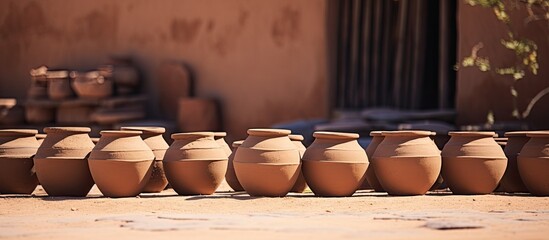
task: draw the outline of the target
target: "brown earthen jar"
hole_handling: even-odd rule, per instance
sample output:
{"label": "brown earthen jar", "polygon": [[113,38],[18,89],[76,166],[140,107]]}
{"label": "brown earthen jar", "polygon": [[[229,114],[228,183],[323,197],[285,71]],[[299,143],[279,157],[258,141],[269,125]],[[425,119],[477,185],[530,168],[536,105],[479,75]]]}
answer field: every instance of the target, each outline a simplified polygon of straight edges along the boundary
{"label": "brown earthen jar", "polygon": [[[300,155],[300,158],[302,158],[306,149],[302,142],[305,138],[301,135],[298,135],[292,134],[290,135],[289,136],[290,140],[292,141],[298,150]],[[290,192],[303,193],[307,187],[308,187],[304,177],[302,171],[300,171],[298,178],[296,182]]]}
{"label": "brown earthen jar", "polygon": [[89,160],[89,165],[92,176],[97,186],[104,196],[109,197],[133,197],[138,195],[147,183],[151,174],[151,167],[155,156],[153,152],[141,138],[142,131],[112,130],[101,131],[101,136],[99,141],[95,146],[90,155]]}
{"label": "brown earthen jar", "polygon": [[250,196],[278,197],[285,196],[292,188],[296,182],[300,172],[300,159],[299,152],[288,136],[291,132],[290,130],[280,129],[249,129],[247,138],[238,149],[233,162],[237,178],[242,186]]}
{"label": "brown earthen jar", "polygon": [[127,127],[121,127],[121,130],[142,131],[143,133],[141,136],[143,140],[149,147],[153,152],[155,158],[153,162],[151,171],[151,175],[147,183],[141,192],[148,193],[156,193],[160,192],[165,189],[168,184],[163,165],[163,161],[165,153],[169,146],[165,140],[162,135],[165,131],[165,128],[161,127],[145,127],[129,126]]}
{"label": "brown earthen jar", "polygon": [[303,166],[303,173],[307,183],[316,196],[343,197],[353,195],[365,179],[365,174],[369,164],[368,158],[366,152],[358,143],[359,134],[350,133],[328,132],[318,131],[313,134],[315,138],[314,142],[308,147],[303,156],[302,162]]}
{"label": "brown earthen jar", "polygon": [[62,70],[60,71],[46,71],[46,75],[48,83],[48,95],[50,99],[55,100],[61,100],[69,98],[75,95],[74,94],[69,80],[69,72]]}
{"label": "brown earthen jar", "polygon": [[215,141],[213,132],[192,132],[190,133],[178,133],[172,135],[173,142],[166,152],[164,159],[164,166],[168,180],[173,189],[180,195],[212,195],[223,181],[226,173],[228,161],[228,156],[221,146]]}
{"label": "brown earthen jar", "polygon": [[82,72],[78,72],[74,71],[69,74],[72,80],[72,86],[74,90],[78,97],[88,99],[103,99],[109,97],[113,94],[113,81],[110,79],[102,75],[100,71]]}
{"label": "brown earthen jar", "polygon": [[227,171],[225,177],[226,181],[231,188],[235,191],[237,192],[242,191],[244,191],[244,189],[238,180],[238,179],[234,170],[234,166],[233,161],[234,161],[234,157],[238,148],[243,142],[243,140],[239,141],[236,141],[232,143],[233,150],[231,154],[228,159],[228,164]]}
{"label": "brown earthen jar", "polygon": [[214,132],[214,138],[217,143],[221,146],[227,155],[227,158],[230,154],[231,156],[232,151],[228,144],[227,143],[224,138],[225,136],[226,138],[227,134],[226,132]]}
{"label": "brown earthen jar", "polygon": [[[375,162],[374,158],[373,160],[373,155],[378,146],[382,141],[384,138],[383,134],[382,136],[382,131],[374,131],[370,132],[370,136],[372,136],[372,140],[366,149],[366,152],[370,162],[370,165],[367,170],[366,175],[366,181],[364,182],[368,182],[370,187],[374,189],[374,191],[379,192],[384,192],[384,190],[376,176],[374,168]],[[362,189],[369,189],[363,184],[361,188]]]}
{"label": "brown earthen jar", "polygon": [[32,159],[36,153],[39,145],[35,137],[38,132],[37,130],[29,129],[5,129],[0,131],[0,194],[31,194],[37,186],[38,182],[36,175],[33,168],[34,164]]}
{"label": "brown earthen jar", "polygon": [[517,161],[517,157],[523,147],[528,141],[527,132],[521,131],[515,132],[506,132],[505,135],[508,139],[505,145],[504,152],[508,160],[507,168],[500,182],[498,189],[498,191],[513,193],[518,192],[528,192],[528,190],[522,181],[518,170]]}
{"label": "brown earthen jar", "polygon": [[507,159],[502,148],[494,141],[495,132],[449,132],[451,137],[447,144],[443,147],[442,154],[443,163],[442,170],[442,177],[454,194],[488,194],[494,191],[504,174],[507,164]]}
{"label": "brown earthen jar", "polygon": [[383,131],[384,140],[378,146],[373,156],[375,174],[383,188],[391,195],[423,195],[431,188],[439,176],[441,168],[441,159],[440,152],[435,143],[429,138],[433,133],[429,131]]}
{"label": "brown earthen jar", "polygon": [[518,171],[523,182],[531,194],[538,196],[549,196],[549,131],[539,131],[535,132],[530,132],[526,135],[531,139],[524,145],[517,158]]}
{"label": "brown earthen jar", "polygon": [[88,134],[92,129],[85,127],[51,127],[43,129],[47,135],[43,142],[40,146],[34,158],[35,169],[39,181],[48,195],[53,196],[72,196],[83,197],[87,195],[94,183],[88,165],[88,157],[94,145]]}

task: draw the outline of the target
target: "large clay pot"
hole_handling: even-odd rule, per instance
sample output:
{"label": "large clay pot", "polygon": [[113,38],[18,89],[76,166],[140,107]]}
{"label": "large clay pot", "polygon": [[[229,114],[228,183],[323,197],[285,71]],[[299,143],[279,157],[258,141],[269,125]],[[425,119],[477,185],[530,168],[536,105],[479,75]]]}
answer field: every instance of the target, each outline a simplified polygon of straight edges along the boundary
{"label": "large clay pot", "polygon": [[190,133],[178,133],[172,135],[173,142],[166,152],[164,159],[164,166],[168,180],[173,189],[180,195],[209,195],[214,193],[224,179],[227,167],[228,157],[226,153],[220,145],[215,141],[213,132],[192,132]]}
{"label": "large clay pot", "polygon": [[233,162],[237,178],[242,186],[249,195],[254,196],[279,197],[284,196],[290,191],[296,182],[300,172],[300,159],[299,152],[288,136],[291,132],[290,130],[278,129],[249,129],[247,138],[238,149]]}
{"label": "large clay pot", "polygon": [[162,135],[165,131],[165,128],[161,127],[135,127],[129,126],[127,127],[121,127],[121,130],[125,130],[142,131],[143,133],[141,136],[144,141],[149,147],[153,151],[155,158],[153,162],[151,171],[151,175],[147,183],[141,192],[150,193],[156,193],[160,192],[165,189],[168,183],[165,173],[163,165],[163,161],[165,153],[169,146],[165,140]]}
{"label": "large clay pot", "polygon": [[507,164],[507,159],[502,149],[493,138],[496,134],[493,132],[450,132],[451,139],[444,147],[442,151],[443,166],[442,167],[442,176],[452,192],[455,194],[488,194],[494,191],[504,174]]}
{"label": "large clay pot", "polygon": [[522,181],[518,170],[517,161],[517,156],[520,152],[523,147],[528,141],[527,132],[507,132],[504,136],[508,138],[505,145],[504,152],[508,160],[507,168],[506,169],[497,191],[507,192],[511,193],[520,192],[528,192],[528,190]]}
{"label": "large clay pot", "polygon": [[69,77],[69,71],[47,71],[46,75],[48,83],[48,95],[50,99],[55,100],[61,100],[69,98],[75,95],[74,94],[70,84]]}
{"label": "large clay pot", "polygon": [[89,159],[89,165],[92,176],[97,186],[104,196],[109,197],[130,197],[137,196],[142,190],[149,180],[151,173],[151,167],[155,156],[153,152],[141,138],[142,131],[112,130],[107,131],[101,131],[101,136],[99,141],[91,152]]}
{"label": "large clay pot", "polygon": [[[289,135],[290,140],[292,141],[298,150],[300,155],[300,158],[302,158],[306,149],[302,142],[305,138],[301,135],[297,135],[291,134],[293,135]],[[290,192],[303,193],[307,187],[307,184],[303,175],[302,171],[300,171],[298,178],[296,182]]]}
{"label": "large clay pot", "polygon": [[357,140],[360,135],[352,133],[324,132],[315,132],[313,135],[315,138],[314,142],[308,147],[303,156],[303,173],[307,183],[316,196],[321,196],[340,197],[351,196],[361,185],[365,178],[365,174],[369,164],[368,158],[364,149],[359,145]]}
{"label": "large clay pot", "polygon": [[37,130],[25,129],[6,129],[4,130],[0,130],[0,193],[5,194],[31,194],[37,186],[38,182],[36,175],[33,168],[33,158],[39,146],[35,136],[38,132]]}
{"label": "large clay pot", "polygon": [[224,137],[226,137],[227,133],[225,132],[214,132],[214,138],[217,143],[221,146],[227,155],[227,157],[232,154],[231,148],[229,146],[225,140]]}
{"label": "large clay pot", "polygon": [[104,76],[98,71],[94,71],[82,73],[76,72],[74,71],[69,74],[72,80],[72,85],[78,97],[82,98],[91,99],[101,99],[109,97],[113,94],[113,80],[109,79]]}
{"label": "large clay pot", "polygon": [[[372,140],[366,149],[366,152],[368,157],[370,161],[370,165],[366,173],[366,180],[368,180],[364,182],[368,182],[370,187],[374,189],[374,191],[379,192],[383,192],[385,191],[379,182],[375,173],[374,167],[375,163],[375,160],[373,159],[373,155],[378,146],[382,141],[384,138],[383,134],[382,136],[382,131],[373,131],[369,133],[371,137],[372,135]],[[365,189],[364,183],[361,188],[361,189]]]}
{"label": "large clay pot", "polygon": [[517,158],[518,171],[522,180],[531,194],[539,196],[549,196],[549,131],[542,131],[538,132],[530,132],[526,135],[531,139],[524,145]]}
{"label": "large clay pot", "polygon": [[227,171],[225,175],[225,179],[228,184],[235,192],[244,191],[244,189],[238,180],[235,173],[233,161],[234,161],[234,157],[238,148],[245,141],[241,140],[240,141],[236,141],[232,143],[233,150],[231,154],[228,159],[228,164]]}
{"label": "large clay pot", "polygon": [[40,146],[34,158],[34,162],[37,176],[40,183],[48,195],[53,196],[72,196],[83,197],[87,195],[94,183],[88,165],[88,157],[94,145],[88,134],[92,129],[85,127],[51,127],[43,129],[47,135],[43,142]]}

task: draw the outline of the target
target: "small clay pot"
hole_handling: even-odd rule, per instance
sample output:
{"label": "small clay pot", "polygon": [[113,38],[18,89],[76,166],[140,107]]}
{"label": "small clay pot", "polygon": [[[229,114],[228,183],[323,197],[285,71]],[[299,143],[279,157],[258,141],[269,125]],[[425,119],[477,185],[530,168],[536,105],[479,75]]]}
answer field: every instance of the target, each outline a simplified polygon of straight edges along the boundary
{"label": "small clay pot", "polygon": [[70,196],[83,197],[87,195],[94,183],[88,165],[88,156],[94,146],[88,134],[92,129],[85,127],[51,127],[43,129],[47,135],[43,142],[40,146],[34,158],[36,173],[40,183],[48,195],[53,196]]}
{"label": "small clay pot", "polygon": [[[300,158],[302,158],[306,149],[302,142],[305,138],[301,135],[298,135],[292,134],[290,135],[289,136],[290,140],[292,141],[298,150],[300,155]],[[302,171],[300,171],[298,178],[296,182],[290,192],[303,193],[307,187],[308,187],[304,177]]]}
{"label": "small clay pot", "polygon": [[451,139],[444,147],[442,151],[443,166],[442,167],[442,176],[452,192],[455,194],[488,194],[494,191],[499,183],[504,174],[507,164],[507,158],[504,153],[502,148],[494,140],[495,132],[450,132]]}
{"label": "small clay pot", "polygon": [[517,158],[518,171],[523,182],[531,194],[538,196],[549,196],[549,131],[541,131],[537,132],[530,132],[526,135],[531,139],[524,145]]}
{"label": "small clay pot", "polygon": [[513,193],[518,192],[528,192],[528,190],[522,181],[518,170],[517,161],[517,157],[524,145],[528,142],[529,138],[527,135],[528,132],[518,131],[516,132],[506,132],[504,136],[508,138],[505,145],[504,152],[508,160],[507,167],[498,187],[497,191]]}
{"label": "small clay pot", "polygon": [[291,132],[290,130],[278,129],[249,129],[247,138],[238,149],[233,162],[237,178],[242,186],[250,196],[279,197],[284,196],[294,187],[300,172],[300,159],[299,152],[288,136]]}
{"label": "small clay pot", "polygon": [[221,146],[215,141],[213,132],[193,132],[189,133],[180,133],[172,135],[173,142],[166,152],[164,159],[164,166],[168,180],[173,189],[180,195],[209,195],[214,193],[224,179],[227,168],[228,156]]}
{"label": "small clay pot", "polygon": [[73,97],[74,93],[71,87],[69,79],[69,71],[47,71],[46,75],[48,83],[48,95],[50,99],[55,100],[61,100]]}
{"label": "small clay pot", "polygon": [[441,159],[440,152],[435,143],[429,138],[433,133],[429,131],[385,131],[381,134],[385,137],[373,154],[374,168],[375,173],[382,187],[391,195],[423,195],[434,185],[440,173],[441,167]]}
{"label": "small clay pot", "polygon": [[303,164],[303,173],[307,183],[316,196],[343,197],[348,196],[352,196],[365,180],[365,174],[369,164],[368,158],[366,152],[358,143],[359,134],[350,133],[327,132],[315,132],[313,135],[315,139],[305,152],[302,160]]}
{"label": "small clay pot", "polygon": [[155,156],[153,152],[141,138],[142,131],[110,130],[100,132],[101,138],[92,151],[89,158],[89,165],[92,176],[97,186],[104,196],[109,197],[132,197],[137,196],[148,182],[151,174],[151,167]]}
{"label": "small clay pot", "polygon": [[244,189],[239,182],[235,172],[234,167],[233,160],[234,162],[234,157],[238,148],[245,141],[243,140],[239,140],[241,141],[236,141],[232,143],[233,150],[231,154],[228,159],[228,164],[227,171],[225,175],[225,179],[228,184],[233,190],[237,192],[244,191]]}
{"label": "small clay pot", "polygon": [[[370,165],[367,170],[366,175],[366,179],[369,184],[367,184],[377,192],[383,192],[385,191],[379,182],[375,173],[374,167],[375,163],[375,160],[373,159],[373,155],[378,146],[382,141],[384,138],[383,134],[382,136],[382,131],[373,131],[369,133],[371,134],[369,135],[373,137],[372,140],[366,149],[366,152],[368,157],[370,161]],[[363,184],[360,189],[369,189]]]}
{"label": "small clay pot", "polygon": [[101,99],[106,98],[112,96],[113,92],[113,81],[109,79],[104,76],[98,71],[94,71],[83,73],[73,71],[69,74],[72,80],[72,85],[78,97],[82,98],[91,99]]}
{"label": "small clay pot", "polygon": [[229,146],[225,140],[224,137],[226,137],[227,133],[225,132],[214,132],[214,138],[216,141],[223,149],[226,152],[227,156],[227,157],[232,154],[231,148]]}
{"label": "small clay pot", "polygon": [[162,136],[166,129],[162,127],[137,127],[129,126],[127,127],[121,127],[121,130],[125,130],[142,131],[143,133],[141,136],[143,140],[149,147],[153,152],[155,156],[152,167],[150,179],[141,192],[148,193],[156,193],[160,192],[165,189],[168,183],[165,173],[163,165],[163,161],[165,153],[169,146]]}
{"label": "small clay pot", "polygon": [[25,129],[6,129],[4,130],[0,130],[0,193],[5,194],[31,194],[37,186],[38,182],[36,175],[33,168],[34,164],[32,159],[35,154],[39,146],[35,136],[38,132],[37,130]]}

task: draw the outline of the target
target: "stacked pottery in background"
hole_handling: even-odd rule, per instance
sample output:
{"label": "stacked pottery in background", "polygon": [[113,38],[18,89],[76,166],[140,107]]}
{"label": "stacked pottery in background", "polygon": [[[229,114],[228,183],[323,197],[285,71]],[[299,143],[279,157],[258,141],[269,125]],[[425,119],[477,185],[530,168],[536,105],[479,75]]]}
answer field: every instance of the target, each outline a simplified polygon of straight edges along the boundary
{"label": "stacked pottery in background", "polygon": [[33,168],[33,158],[39,146],[38,142],[35,137],[38,132],[37,130],[25,129],[6,129],[4,130],[0,130],[0,193],[5,194],[31,194],[37,186],[38,182],[36,175]]}
{"label": "stacked pottery in background", "polygon": [[83,197],[87,195],[94,183],[88,165],[88,156],[94,146],[88,134],[92,129],[85,127],[51,127],[43,129],[47,135],[43,142],[40,146],[34,158],[34,162],[36,173],[40,183],[48,195],[53,196],[72,196]]}
{"label": "stacked pottery in background", "polygon": [[524,145],[517,158],[518,171],[520,172],[521,179],[531,194],[538,196],[549,196],[549,131],[541,131],[537,132],[530,132],[526,135],[531,139]]}
{"label": "stacked pottery in background", "polygon": [[442,176],[452,192],[455,194],[488,194],[494,191],[503,176],[507,166],[507,159],[502,148],[494,141],[494,136],[498,136],[493,132],[449,132],[451,137],[449,141],[444,147],[441,154],[443,162],[442,169]]}
{"label": "stacked pottery in background", "polygon": [[155,156],[151,169],[151,175],[147,183],[141,192],[148,193],[156,193],[160,192],[165,189],[168,184],[163,165],[163,161],[165,153],[169,146],[164,139],[162,135],[165,131],[165,128],[159,127],[137,127],[130,126],[126,127],[121,127],[121,130],[140,131],[143,133],[141,136],[143,140],[152,151]]}
{"label": "stacked pottery in background", "polygon": [[227,171],[225,177],[225,179],[228,184],[235,192],[244,191],[244,189],[238,180],[235,173],[233,161],[234,161],[234,157],[238,148],[243,142],[243,140],[239,141],[236,141],[232,143],[233,150],[231,154],[228,159],[228,164]]}
{"label": "stacked pottery in background", "polygon": [[213,132],[193,132],[189,133],[178,133],[172,135],[173,142],[166,152],[164,159],[164,168],[169,182],[172,188],[180,195],[209,195],[214,193],[224,179],[227,168],[228,156],[222,147],[215,141]]}
{"label": "stacked pottery in background", "polygon": [[108,131],[101,131],[101,138],[92,151],[89,158],[89,165],[92,176],[97,186],[104,196],[111,197],[130,197],[137,196],[147,184],[151,174],[151,167],[155,156],[153,152],[141,138],[142,131],[113,130]]}
{"label": "stacked pottery in background", "polygon": [[[298,178],[296,182],[290,192],[303,193],[307,187],[307,184],[304,177],[301,168]],[[300,155],[300,158],[302,158],[306,149],[302,142],[305,138],[301,135],[297,135],[291,134],[293,135],[289,135],[290,140],[292,141],[298,150]]]}
{"label": "stacked pottery in background", "polygon": [[519,174],[517,163],[517,157],[523,147],[528,141],[527,132],[508,132],[504,134],[508,139],[505,145],[504,152],[508,160],[507,167],[503,177],[497,190],[498,191],[513,193],[518,192],[528,192],[528,190],[524,184]]}
{"label": "stacked pottery in background", "polygon": [[368,158],[366,152],[358,143],[359,134],[349,133],[327,132],[315,132],[313,135],[315,138],[314,142],[308,147],[303,156],[303,173],[310,188],[316,196],[344,197],[353,195],[365,179],[365,174],[369,164]]}
{"label": "stacked pottery in background", "polygon": [[[367,185],[370,187],[374,189],[374,191],[379,192],[384,192],[383,188],[379,182],[375,173],[375,169],[374,164],[375,166],[375,161],[373,157],[373,155],[379,144],[383,141],[384,137],[382,134],[382,131],[373,131],[369,133],[371,134],[369,135],[373,137],[372,140],[366,149],[366,151],[370,164],[366,172],[366,179],[369,184]],[[363,189],[367,189],[365,185],[363,183],[362,188]]]}
{"label": "stacked pottery in background", "polygon": [[280,197],[286,195],[294,186],[298,178],[300,171],[300,159],[299,152],[295,146],[288,137],[291,131],[282,129],[249,129],[247,138],[237,150],[233,163],[238,180],[247,193],[252,196]]}
{"label": "stacked pottery in background", "polygon": [[423,195],[433,186],[439,175],[442,163],[440,153],[436,145],[429,137],[434,133],[427,131],[383,131],[384,140],[378,146],[373,155],[374,169],[377,178],[385,191],[392,195]]}

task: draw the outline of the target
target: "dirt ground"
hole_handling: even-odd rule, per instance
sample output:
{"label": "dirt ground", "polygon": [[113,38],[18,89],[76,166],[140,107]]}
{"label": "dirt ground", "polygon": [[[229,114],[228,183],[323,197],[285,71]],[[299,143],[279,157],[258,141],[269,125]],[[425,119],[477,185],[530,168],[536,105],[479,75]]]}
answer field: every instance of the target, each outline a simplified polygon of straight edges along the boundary
{"label": "dirt ground", "polygon": [[279,239],[283,238],[346,239],[363,239],[367,238],[390,239],[549,239],[549,197],[535,197],[528,195],[497,195],[457,196],[447,192],[431,192],[424,196],[404,197],[394,197],[368,191],[359,191],[351,198],[317,198],[311,193],[291,194],[283,198],[255,198],[243,193],[230,192],[228,186],[224,183],[216,194],[208,196],[177,196],[172,189],[158,194],[143,194],[139,197],[114,199],[102,197],[96,186],[87,198],[71,198],[47,197],[42,188],[37,188],[32,196],[0,195],[0,239],[140,239],[144,238],[157,239],[187,238],[198,239]]}

